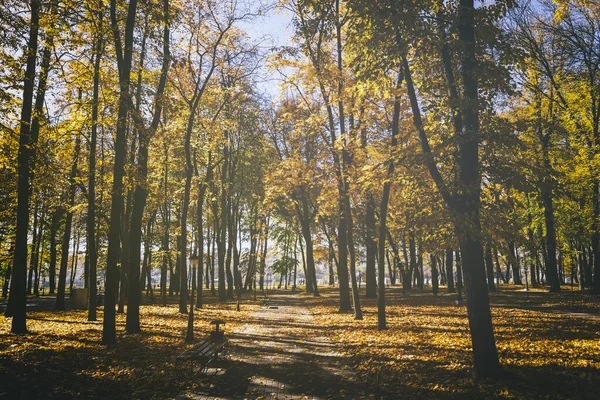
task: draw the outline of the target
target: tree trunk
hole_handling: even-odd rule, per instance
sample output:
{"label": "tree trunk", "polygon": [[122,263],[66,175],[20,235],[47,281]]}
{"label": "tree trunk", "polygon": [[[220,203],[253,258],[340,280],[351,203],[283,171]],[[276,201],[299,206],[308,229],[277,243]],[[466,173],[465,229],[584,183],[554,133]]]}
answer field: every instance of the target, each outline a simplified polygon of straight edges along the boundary
{"label": "tree trunk", "polygon": [[453,266],[453,250],[451,249],[446,249],[446,269],[447,283],[448,293],[455,293],[454,281]]}
{"label": "tree trunk", "polygon": [[307,268],[307,272],[308,276],[305,278],[310,278],[311,291],[316,298],[320,295],[317,283],[316,270],[314,258],[314,250],[310,226],[310,214],[308,202],[304,192],[303,194],[302,199],[302,213],[303,217],[301,221],[302,232],[306,247],[305,248]]}
{"label": "tree trunk", "polygon": [[197,204],[197,225],[198,229],[197,242],[198,255],[199,259],[198,268],[198,280],[197,285],[198,291],[197,295],[196,308],[202,308],[203,304],[203,286],[204,242],[203,217],[203,208],[206,189],[206,185],[202,183],[199,188]]}
{"label": "tree trunk", "polygon": [[366,231],[365,239],[366,253],[366,298],[377,298],[376,268],[376,261],[377,245],[375,241],[377,234],[375,215],[375,202],[373,197],[370,193],[367,198],[365,219]]}
{"label": "tree trunk", "polygon": [[[387,329],[386,321],[385,308],[385,247],[386,236],[388,232],[387,221],[388,206],[391,188],[391,178],[395,169],[395,165],[392,156],[393,152],[397,146],[397,136],[399,132],[400,104],[399,99],[400,98],[396,97],[394,103],[390,152],[390,156],[387,161],[386,179],[384,183],[383,191],[380,206],[379,235],[378,240],[378,291],[377,303],[378,309],[378,330],[382,330]],[[400,87],[402,80],[402,74],[399,74],[396,87]]]}
{"label": "tree trunk", "polygon": [[27,333],[26,317],[27,241],[29,222],[30,184],[29,180],[30,170],[30,149],[32,145],[30,135],[30,125],[32,114],[33,98],[38,40],[39,11],[40,5],[38,0],[31,0],[31,11],[30,30],[27,48],[27,59],[23,90],[23,99],[20,122],[19,146],[17,164],[18,179],[17,190],[17,211],[15,241],[12,277],[10,283],[10,293],[6,313],[12,315],[11,332],[18,334]]}
{"label": "tree trunk", "polygon": [[508,244],[508,259],[512,269],[513,277],[513,281],[515,285],[521,285],[522,283],[520,267],[519,263],[516,257],[516,251],[514,242],[510,241]]}
{"label": "tree trunk", "polygon": [[386,258],[388,269],[388,274],[390,281],[391,286],[395,285],[394,270],[396,266],[394,264],[395,264],[395,260],[393,265],[392,261],[390,259],[390,252],[389,248],[387,252],[386,250]]}
{"label": "tree trunk", "polygon": [[[4,282],[2,292],[2,298],[5,299],[8,297],[8,291],[11,279],[12,273],[12,260],[8,259],[10,260],[7,260],[7,265],[4,277]],[[11,241],[10,249],[10,253],[14,253],[14,241]]]}
{"label": "tree trunk", "polygon": [[487,278],[487,287],[490,292],[495,292],[496,290],[494,283],[494,273],[493,269],[494,269],[490,243],[487,243],[485,250],[485,262]]}
{"label": "tree trunk", "polygon": [[438,293],[439,288],[438,275],[437,260],[435,256],[436,255],[430,254],[431,280],[432,278],[432,289],[433,295],[437,295]]}
{"label": "tree trunk", "polygon": [[33,212],[34,216],[34,220],[32,232],[33,234],[32,240],[30,261],[28,277],[27,282],[27,294],[32,294],[33,274],[34,270],[37,266],[37,261],[36,261],[38,254],[37,250],[38,246],[37,242],[41,239],[38,236],[38,209],[37,204]]}
{"label": "tree trunk", "polygon": [[80,236],[78,228],[75,233],[76,238],[75,238],[71,266],[71,271],[69,289],[72,295],[74,282],[76,278],[76,274],[78,265],[78,257],[80,241]]}
{"label": "tree trunk", "polygon": [[85,275],[89,285],[88,321],[96,321],[97,317],[96,306],[97,308],[97,254],[95,224],[95,212],[96,208],[95,197],[96,184],[95,183],[97,142],[99,97],[100,64],[103,46],[103,32],[102,34],[104,7],[100,7],[98,11],[98,29],[94,51],[93,90],[91,123],[90,144],[88,170],[88,206],[86,222],[86,244],[88,259],[88,274]]}
{"label": "tree trunk", "polygon": [[232,270],[232,256],[234,237],[235,235],[233,229],[232,200],[231,202],[231,196],[227,196],[226,207],[224,212],[226,212],[226,224],[224,228],[227,232],[226,247],[226,253],[225,264],[227,280],[227,298],[232,299],[234,298],[234,278]]}
{"label": "tree trunk", "polygon": [[65,301],[66,278],[68,262],[69,245],[71,237],[71,233],[73,214],[73,209],[75,201],[76,182],[75,181],[77,174],[81,139],[79,133],[76,138],[74,155],[69,178],[69,187],[68,206],[62,244],[62,250],[58,284],[58,288],[55,306],[56,310],[66,310]]}
{"label": "tree trunk", "polygon": [[43,262],[44,248],[44,234],[45,232],[43,228],[45,222],[46,210],[44,209],[42,213],[40,228],[38,235],[38,240],[37,247],[35,251],[36,255],[36,266],[35,264],[33,291],[36,297],[39,297],[39,284],[40,280],[41,268]]}
{"label": "tree trunk", "polygon": [[478,376],[498,376],[501,370],[496,347],[485,277],[483,249],[480,240],[481,229],[480,222],[480,193],[481,179],[478,152],[479,141],[478,86],[476,70],[474,14],[474,0],[460,0],[458,20],[459,40],[461,44],[461,65],[464,90],[463,119],[463,131],[459,134],[460,182],[465,191],[458,199],[456,219],[460,221],[457,234],[461,246],[462,266],[465,277],[468,316],[471,333],[475,370]]}
{"label": "tree trunk", "polygon": [[[163,9],[164,26],[163,41],[163,59],[161,73],[154,100],[153,118],[150,126],[147,130],[142,126],[138,126],[139,141],[137,175],[137,180],[134,193],[129,235],[129,255],[128,291],[129,295],[126,322],[126,332],[131,333],[137,333],[141,331],[139,319],[139,309],[141,301],[140,270],[142,230],[142,220],[147,198],[148,150],[150,141],[159,126],[163,102],[163,97],[169,65],[169,17],[168,0],[164,0]],[[138,89],[141,88],[142,77],[141,73],[144,64],[146,37],[148,33],[144,33],[140,58],[140,69],[138,77]],[[145,253],[150,250],[146,248]],[[139,101],[137,107],[139,111]]]}
{"label": "tree trunk", "polygon": [[106,267],[105,300],[102,344],[116,344],[116,326],[115,303],[118,286],[118,271],[117,264],[119,260],[119,250],[123,205],[123,182],[126,145],[126,126],[129,109],[130,93],[130,76],[133,47],[133,37],[137,5],[137,0],[130,0],[128,10],[125,28],[125,37],[124,50],[121,46],[121,36],[117,20],[116,0],[111,0],[111,22],[115,43],[115,47],[118,63],[120,88],[117,118],[117,126],[114,146],[115,150],[113,180],[111,194],[111,207],[108,238],[108,246]]}
{"label": "tree trunk", "polygon": [[221,203],[220,214],[216,213],[217,209],[216,206],[214,214],[216,223],[215,235],[216,235],[218,259],[218,298],[219,302],[226,302],[227,292],[225,284],[225,258],[226,252],[225,248],[226,230],[226,194],[224,188],[226,177],[227,150],[225,147],[224,152],[224,157],[221,177],[222,185],[220,205]]}
{"label": "tree trunk", "polygon": [[[344,199],[345,211],[347,218],[347,237],[350,262],[350,276],[352,288],[352,293],[355,317],[356,320],[362,320],[362,313],[356,275],[356,258],[354,240],[354,226],[352,213],[348,188],[349,185],[346,179],[345,185],[347,189],[346,190]],[[343,153],[346,153],[345,149]]]}

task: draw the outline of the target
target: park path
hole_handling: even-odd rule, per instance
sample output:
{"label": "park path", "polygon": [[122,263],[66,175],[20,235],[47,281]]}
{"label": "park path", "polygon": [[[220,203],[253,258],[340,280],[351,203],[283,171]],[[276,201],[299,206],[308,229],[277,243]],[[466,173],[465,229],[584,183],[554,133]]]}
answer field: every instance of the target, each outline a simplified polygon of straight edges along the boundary
{"label": "park path", "polygon": [[371,398],[366,387],[360,383],[345,357],[340,352],[337,345],[331,342],[323,333],[324,327],[316,326],[313,317],[304,305],[300,296],[284,293],[269,296],[264,305],[254,312],[248,322],[232,333],[226,333],[230,340],[226,356],[212,364],[206,377],[197,378],[197,388],[176,396],[177,400],[191,399],[195,400],[222,399],[336,399],[341,398],[352,399]]}

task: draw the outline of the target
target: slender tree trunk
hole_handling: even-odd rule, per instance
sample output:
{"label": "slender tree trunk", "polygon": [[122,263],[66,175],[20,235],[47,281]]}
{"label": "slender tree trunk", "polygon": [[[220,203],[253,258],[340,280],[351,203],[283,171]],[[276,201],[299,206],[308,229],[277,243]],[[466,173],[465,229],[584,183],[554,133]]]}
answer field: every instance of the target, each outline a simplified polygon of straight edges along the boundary
{"label": "slender tree trunk", "polygon": [[402,277],[402,293],[405,294],[412,289],[412,282],[411,278],[412,270],[411,270],[409,257],[406,245],[406,237],[403,233],[402,248],[403,255],[404,261],[404,266],[401,271]]}
{"label": "slender tree trunk", "polygon": [[[12,261],[15,259],[11,260],[9,259],[7,263],[9,265],[7,265],[4,277],[4,281],[2,294],[2,298],[5,299],[8,297],[8,291],[11,279],[12,273]],[[11,241],[10,248],[10,253],[14,253],[14,241]]]}
{"label": "slender tree trunk", "polygon": [[305,193],[303,193],[302,200],[302,212],[301,225],[303,237],[305,245],[307,276],[307,285],[310,279],[310,288],[306,288],[316,297],[320,295],[317,283],[316,268],[314,258],[314,249],[312,240],[312,236],[310,228],[310,214],[308,202]]}
{"label": "slender tree trunk", "polygon": [[264,278],[266,271],[266,261],[268,246],[268,236],[269,232],[270,216],[267,216],[265,225],[263,245],[262,253],[261,257],[260,276],[260,290],[264,292]]}
{"label": "slender tree trunk", "polygon": [[[227,232],[226,249],[226,259],[225,263],[227,279],[227,298],[232,299],[234,298],[234,288],[235,284],[234,275],[232,269],[233,248],[235,235],[233,226],[234,222],[233,212],[232,208],[233,206],[233,202],[229,194],[226,203],[226,224],[225,228]],[[229,175],[231,180],[233,178]]]}
{"label": "slender tree trunk", "polygon": [[43,234],[41,234],[41,248],[40,255],[36,269],[35,275],[34,292],[36,298],[39,298],[40,277],[41,275],[42,267],[44,260],[44,253],[45,247],[44,243]]}
{"label": "slender tree trunk", "polygon": [[[197,228],[198,226],[197,244],[199,261],[198,278],[197,286],[198,290],[197,297],[196,308],[202,309],[203,303],[203,275],[204,253],[204,240],[203,217],[203,208],[206,189],[206,185],[202,183],[199,188],[197,204]],[[210,239],[208,241],[210,244]]]}
{"label": "slender tree trunk", "polygon": [[365,245],[366,249],[366,298],[377,298],[376,270],[376,261],[377,245],[375,241],[377,234],[375,215],[375,202],[373,196],[369,193],[366,205],[365,225],[366,225]]}
{"label": "slender tree trunk", "polygon": [[419,250],[417,259],[417,263],[419,272],[417,282],[417,286],[419,290],[423,290],[424,288],[424,261],[422,245],[422,239],[420,235],[418,238],[418,248]]}
{"label": "slender tree trunk", "polygon": [[334,252],[333,245],[330,241],[329,247],[329,251],[328,253],[329,255],[328,260],[329,280],[329,286],[334,286],[335,282],[334,270],[333,266],[335,253]]}
{"label": "slender tree trunk", "polygon": [[[390,156],[387,162],[386,180],[384,184],[380,207],[379,231],[378,244],[378,288],[377,292],[378,320],[378,330],[382,330],[387,329],[385,310],[385,242],[388,231],[387,224],[387,216],[391,185],[391,179],[395,169],[395,165],[391,155],[397,146],[397,136],[399,132],[400,104],[399,99],[397,96],[394,103],[394,108],[392,124],[392,131],[390,151]],[[402,74],[398,74],[397,87],[400,87],[402,80]]]}
{"label": "slender tree trunk", "polygon": [[[362,320],[362,313],[356,275],[356,258],[354,240],[354,226],[352,213],[349,194],[347,190],[344,200],[345,206],[345,210],[347,217],[347,233],[348,247],[350,262],[350,276],[352,288],[352,293],[355,317],[356,320]],[[346,187],[350,186],[346,181]]]}
{"label": "slender tree trunk", "polygon": [[485,250],[485,261],[487,280],[487,287],[490,292],[495,292],[496,288],[494,284],[494,273],[493,268],[494,270],[492,255],[491,250],[491,246],[487,242]]}
{"label": "slender tree trunk", "polygon": [[74,206],[75,200],[76,183],[75,181],[77,174],[81,139],[78,133],[75,144],[75,149],[69,179],[69,186],[68,207],[66,217],[65,228],[63,236],[61,260],[59,273],[58,288],[55,306],[56,310],[66,310],[65,299],[66,278],[68,262],[69,245],[71,237],[71,233],[73,214],[72,210]]}
{"label": "slender tree trunk", "polygon": [[508,244],[509,257],[509,261],[511,265],[513,276],[513,281],[515,285],[522,285],[521,273],[521,269],[518,261],[516,255],[516,250],[514,242],[510,241]]}
{"label": "slender tree trunk", "polygon": [[446,269],[447,283],[448,293],[455,293],[454,279],[453,268],[453,250],[451,249],[446,249],[445,253],[446,255],[446,259],[445,263],[446,265]]}
{"label": "slender tree trunk", "polygon": [[[593,223],[592,229],[591,248],[592,255],[591,259],[593,264],[593,292],[596,294],[600,294],[600,229],[598,221],[600,214],[600,192],[598,179],[596,178],[593,183],[592,188]],[[592,269],[590,265],[589,269],[591,273]],[[597,138],[596,142],[600,141]]]}
{"label": "slender tree trunk", "polygon": [[80,241],[80,237],[79,230],[77,230],[76,233],[76,238],[75,238],[71,266],[71,272],[69,288],[70,294],[71,292],[72,295],[74,282],[76,278],[76,274],[78,265],[78,258]]}
{"label": "slender tree trunk", "polygon": [[43,264],[44,242],[44,227],[46,212],[46,208],[42,212],[41,221],[38,236],[37,246],[35,250],[36,258],[36,263],[34,267],[34,276],[33,291],[36,297],[39,297],[39,282],[41,267],[42,262]]}
{"label": "slender tree trunk", "polygon": [[161,276],[161,304],[164,308],[167,304],[167,276],[169,272],[171,272],[170,277],[171,277],[169,287],[169,295],[172,295],[172,271],[167,271],[171,263],[170,261],[171,257],[169,253],[169,244],[170,240],[169,236],[170,226],[170,207],[168,199],[168,146],[166,138],[163,144],[165,158],[164,159],[163,192],[165,201],[163,205],[162,217],[163,225],[162,251],[163,253],[162,257]]}
{"label": "slender tree trunk", "polygon": [[93,90],[91,123],[90,144],[88,170],[88,206],[86,222],[86,244],[88,259],[88,273],[85,277],[89,284],[88,317],[88,321],[96,321],[97,317],[96,306],[97,308],[97,254],[95,224],[96,203],[95,202],[96,185],[95,181],[98,121],[99,99],[100,63],[103,51],[103,33],[102,33],[104,9],[102,1],[98,11],[98,29],[94,51]]}
{"label": "slender tree trunk", "polygon": [[227,151],[225,148],[224,153],[224,157],[221,178],[222,181],[221,200],[220,214],[214,212],[216,224],[215,235],[216,233],[218,264],[218,298],[219,302],[225,302],[227,297],[227,292],[225,284],[225,258],[226,252],[225,248],[226,230],[226,194],[224,189],[224,185],[226,181],[226,175]]}
{"label": "slender tree trunk", "polygon": [[388,269],[388,275],[390,280],[390,284],[393,286],[395,283],[394,278],[393,271],[395,268],[395,266],[390,259],[390,251],[389,249],[384,253],[386,254],[386,258]]}
{"label": "slender tree trunk", "polygon": [[430,266],[431,270],[432,288],[433,295],[437,295],[439,290],[438,274],[437,261],[437,260],[435,256],[436,255],[430,254]]}
{"label": "slender tree trunk", "polygon": [[38,209],[37,204],[33,212],[34,216],[34,220],[32,232],[33,234],[32,240],[30,261],[28,277],[27,282],[27,294],[32,294],[32,288],[33,272],[37,265],[36,259],[38,254],[36,250],[38,246],[37,243],[39,241],[38,234]]}

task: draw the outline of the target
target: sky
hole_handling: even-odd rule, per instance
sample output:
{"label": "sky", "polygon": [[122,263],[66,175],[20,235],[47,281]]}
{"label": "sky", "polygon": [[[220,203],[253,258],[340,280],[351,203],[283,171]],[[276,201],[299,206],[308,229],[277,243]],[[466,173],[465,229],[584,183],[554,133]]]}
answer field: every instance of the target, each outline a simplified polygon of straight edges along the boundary
{"label": "sky", "polygon": [[[240,23],[239,28],[245,30],[251,42],[262,42],[260,48],[266,55],[272,48],[289,45],[294,34],[294,29],[292,25],[292,15],[287,11],[274,8],[259,17],[251,21]],[[261,72],[262,78],[257,85],[260,91],[271,97],[276,97],[280,94],[279,85],[279,77],[274,73],[263,66]]]}

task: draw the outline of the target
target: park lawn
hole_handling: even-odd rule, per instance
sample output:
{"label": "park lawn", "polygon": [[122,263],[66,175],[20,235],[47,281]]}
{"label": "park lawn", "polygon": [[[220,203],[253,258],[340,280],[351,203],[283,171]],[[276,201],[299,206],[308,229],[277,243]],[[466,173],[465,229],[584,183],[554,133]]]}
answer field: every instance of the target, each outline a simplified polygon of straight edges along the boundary
{"label": "park lawn", "polygon": [[[125,334],[125,314],[117,314],[117,344],[109,347],[101,345],[103,312],[100,307],[97,322],[87,322],[87,311],[74,310],[62,312],[54,311],[36,311],[28,313],[28,328],[31,332],[26,335],[15,335],[10,333],[11,319],[0,315],[0,397],[29,399],[38,398],[106,398],[139,399],[168,398],[187,388],[191,383],[177,379],[175,367],[175,357],[187,347],[184,341],[188,317],[178,312],[177,300],[173,298],[168,306],[143,305],[140,310],[141,334]],[[195,329],[196,341],[202,340],[213,327],[209,322],[214,319],[226,320],[225,331],[229,332],[245,322],[258,303],[246,299],[242,302],[241,311],[237,312],[235,303],[216,304],[214,297],[206,297],[203,310],[195,310]]]}
{"label": "park lawn", "polygon": [[553,295],[537,290],[527,295],[511,286],[491,296],[493,318],[499,355],[509,377],[498,381],[473,379],[470,338],[465,304],[455,304],[456,295],[441,294],[435,298],[428,290],[422,293],[415,291],[403,297],[399,288],[389,289],[387,297],[387,331],[377,331],[376,299],[361,298],[364,316],[363,321],[355,321],[352,314],[338,314],[338,291],[330,289],[323,290],[320,298],[305,297],[318,324],[331,339],[342,344],[361,380],[391,396],[406,398],[558,398],[597,399],[600,392],[600,314],[583,318],[565,315],[567,311],[598,311],[598,301],[586,295],[574,295],[565,290],[562,295]]}

